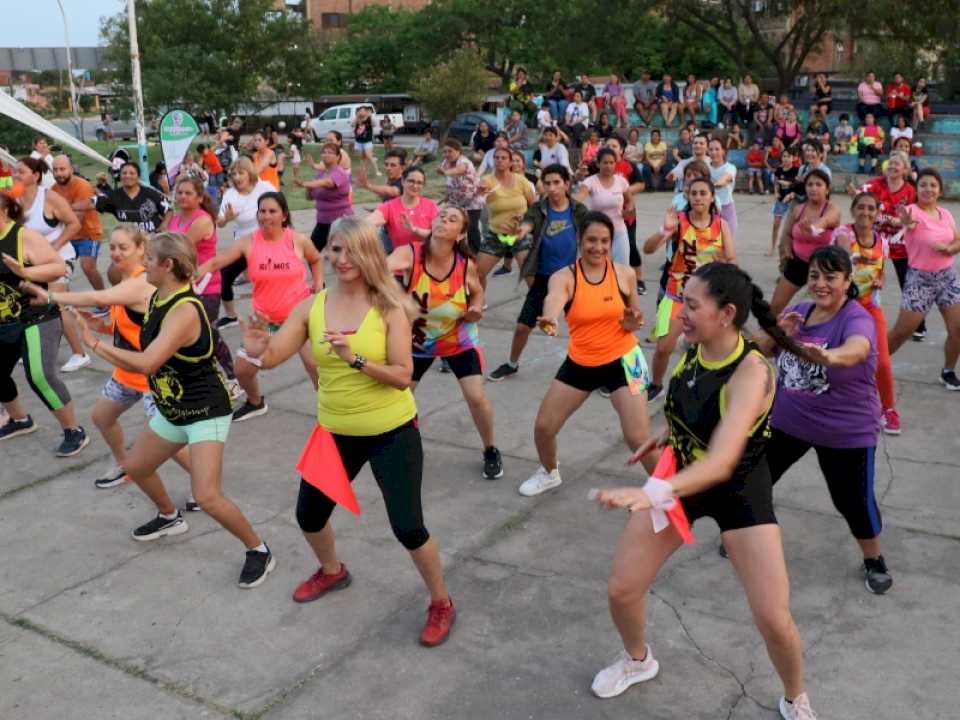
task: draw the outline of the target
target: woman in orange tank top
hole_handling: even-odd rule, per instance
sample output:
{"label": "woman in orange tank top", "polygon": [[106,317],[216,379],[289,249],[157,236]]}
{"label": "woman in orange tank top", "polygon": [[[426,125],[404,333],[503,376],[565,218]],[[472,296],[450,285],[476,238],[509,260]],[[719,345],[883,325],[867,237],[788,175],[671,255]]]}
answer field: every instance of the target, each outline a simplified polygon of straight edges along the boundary
{"label": "woman in orange tank top", "polygon": [[[102,334],[112,336],[116,347],[139,351],[142,319],[155,288],[147,282],[143,266],[147,235],[131,224],[120,224],[112,231],[109,244],[111,262],[123,278],[117,285],[98,291],[52,293],[59,304],[83,307],[110,306],[109,320],[90,319],[94,329]],[[118,421],[124,412],[141,399],[148,419],[157,412],[145,375],[115,368],[94,405],[92,419],[112,453],[114,461],[93,482],[100,490],[125,483],[126,448],[123,431]],[[31,302],[46,304],[48,299],[47,289],[28,283],[23,287],[36,298]],[[190,468],[188,454],[184,448],[174,458],[189,474]],[[187,510],[199,509],[191,496],[187,503]]]}
{"label": "woman in orange tank top", "polygon": [[279,160],[276,154],[270,147],[267,139],[263,132],[259,131],[253,137],[254,154],[253,160],[259,179],[271,183],[278,192],[282,190],[278,168]]}
{"label": "woman in orange tank top", "polygon": [[518,488],[521,495],[534,496],[561,484],[557,455],[557,435],[567,420],[596,389],[609,397],[620,419],[626,443],[631,450],[640,447],[649,434],[646,394],[650,374],[634,333],[643,325],[635,272],[630,266],[614,263],[610,258],[615,227],[603,212],[592,211],[586,215],[578,230],[578,258],[575,264],[551,274],[548,293],[538,325],[549,335],[556,337],[561,309],[565,312],[569,333],[568,354],[540,406],[535,423],[535,442],[541,466]]}

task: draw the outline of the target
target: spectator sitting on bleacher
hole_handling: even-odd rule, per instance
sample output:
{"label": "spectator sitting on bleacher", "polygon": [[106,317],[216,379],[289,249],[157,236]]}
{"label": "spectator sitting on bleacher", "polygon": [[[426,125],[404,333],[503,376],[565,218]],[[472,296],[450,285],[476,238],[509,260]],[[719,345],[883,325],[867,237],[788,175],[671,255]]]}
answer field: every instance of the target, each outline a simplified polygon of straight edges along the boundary
{"label": "spectator sitting on bleacher", "polygon": [[832,108],[832,88],[828,83],[826,74],[822,73],[817,73],[814,83],[810,86],[810,93],[815,99],[814,103],[810,106],[810,113],[818,112],[825,117],[828,116]]}
{"label": "spectator sitting on bleacher", "polygon": [[713,77],[705,87],[701,96],[701,104],[702,112],[705,118],[704,123],[705,127],[715,127],[718,121],[718,107],[717,94],[720,83],[719,78]]}
{"label": "spectator sitting on bleacher", "polygon": [[762,194],[766,192],[764,173],[765,167],[765,154],[763,148],[759,139],[755,139],[746,153],[746,160],[748,168],[748,193],[753,194],[756,192]]}
{"label": "spectator sitting on bleacher", "polygon": [[784,150],[784,146],[780,138],[774,136],[770,146],[765,148],[765,178],[767,186],[770,188],[772,193],[775,189],[774,182],[774,172],[782,166],[782,158]]}
{"label": "spectator sitting on bleacher", "polygon": [[681,161],[692,156],[693,152],[692,145],[692,133],[688,127],[681,128],[681,130],[677,141],[671,150],[672,157],[674,166]]}
{"label": "spectator sitting on bleacher", "polygon": [[886,99],[889,121],[892,128],[895,123],[896,118],[899,116],[905,117],[908,121],[912,119],[912,94],[910,86],[906,82],[902,74],[898,72],[894,74],[894,80],[886,86]]}
{"label": "spectator sitting on bleacher", "polygon": [[665,73],[656,90],[656,96],[660,107],[660,111],[663,118],[665,127],[670,127],[677,115],[679,107],[680,97],[680,92],[669,73]]}
{"label": "spectator sitting on bleacher", "polygon": [[755,139],[759,139],[764,147],[769,147],[775,135],[775,129],[771,119],[772,112],[768,107],[760,106],[754,116],[753,121],[748,129],[751,136]]}
{"label": "spectator sitting on bleacher", "polygon": [[912,115],[912,125],[914,129],[918,129],[926,120],[930,114],[929,97],[929,89],[925,78],[919,78],[916,82],[911,99]]}
{"label": "spectator sitting on bleacher", "polygon": [[781,124],[787,120],[790,112],[795,112],[795,107],[790,101],[788,95],[784,94],[781,94],[778,101],[774,105],[773,121],[775,125]]}
{"label": "spectator sitting on bleacher", "polygon": [[858,100],[856,111],[861,123],[865,122],[866,116],[871,113],[876,121],[886,115],[886,109],[883,103],[883,88],[873,72],[868,72],[864,80],[857,87]]}
{"label": "spectator sitting on bleacher", "polygon": [[902,137],[908,139],[912,147],[913,132],[914,134],[913,128],[908,125],[907,118],[902,114],[896,115],[896,124],[890,129],[890,136],[891,148],[896,140]]}
{"label": "spectator sitting on bleacher", "polygon": [[413,166],[426,163],[433,161],[436,158],[439,146],[438,141],[433,138],[432,129],[428,128],[424,130],[421,141],[415,146],[413,159],[409,165]]}
{"label": "spectator sitting on bleacher", "polygon": [[599,113],[598,120],[596,127],[601,139],[605,140],[614,135],[616,129],[610,122],[609,116],[607,112],[603,111]]}
{"label": "spectator sitting on bleacher", "polygon": [[836,154],[843,154],[849,152],[849,147],[854,135],[854,129],[850,124],[848,114],[844,113],[839,116],[839,123],[834,130],[833,137],[833,152]]}
{"label": "spectator sitting on bleacher", "polygon": [[830,149],[830,131],[824,117],[817,111],[811,114],[809,123],[806,132],[806,137],[820,140],[825,149]]}
{"label": "spectator sitting on bleacher", "polygon": [[564,129],[566,134],[571,137],[575,145],[579,147],[582,144],[584,135],[589,127],[591,114],[589,107],[583,98],[581,90],[574,90],[573,99],[567,107],[565,115],[565,124]]}
{"label": "spectator sitting on bleacher", "polygon": [[796,111],[792,109],[787,112],[786,118],[782,121],[778,122],[775,131],[775,135],[781,139],[786,147],[791,147],[801,140],[801,131]]}
{"label": "spectator sitting on bleacher", "polygon": [[717,99],[719,104],[720,120],[724,126],[731,124],[736,116],[736,110],[738,99],[737,88],[733,86],[731,77],[725,77],[717,94]]}
{"label": "spectator sitting on bleacher", "polygon": [[572,86],[574,93],[580,92],[582,102],[586,104],[589,110],[589,121],[595,121],[598,110],[596,100],[596,90],[594,86],[590,81],[587,75],[579,74],[577,84]]}
{"label": "spectator sitting on bleacher", "polygon": [[682,101],[679,105],[680,110],[679,115],[680,122],[682,123],[686,115],[689,115],[690,119],[695,122],[698,111],[700,107],[702,90],[694,74],[690,73],[687,77],[686,84],[682,93]]}
{"label": "spectator sitting on bleacher", "polygon": [[528,144],[527,131],[527,127],[519,110],[514,109],[511,113],[509,120],[505,123],[504,130],[508,137],[509,143],[511,149],[525,150]]}
{"label": "spectator sitting on bleacher", "polygon": [[624,150],[623,156],[628,162],[635,165],[643,161],[643,148],[640,142],[640,134],[638,128],[631,128],[628,133],[627,143]]}
{"label": "spectator sitting on bleacher", "polygon": [[741,124],[748,126],[751,121],[756,110],[760,95],[760,89],[753,80],[751,73],[746,73],[737,88],[738,101],[736,107],[737,116],[739,117]]}
{"label": "spectator sitting on bleacher", "polygon": [[650,186],[655,189],[659,189],[662,184],[662,176],[664,172],[668,154],[668,149],[666,143],[661,140],[661,136],[659,130],[653,129],[650,135],[650,141],[645,144],[644,148],[645,164],[650,170]]}
{"label": "spectator sitting on bleacher", "polygon": [[643,123],[648,126],[652,124],[657,108],[657,98],[656,93],[657,87],[657,83],[652,80],[650,71],[644,71],[641,75],[641,79],[633,83],[634,108]]}
{"label": "spectator sitting on bleacher", "polygon": [[725,150],[742,149],[744,144],[745,139],[742,133],[740,123],[735,120],[727,135],[725,147]]}
{"label": "spectator sitting on bleacher", "polygon": [[859,127],[857,132],[858,138],[859,169],[862,173],[865,169],[866,160],[870,159],[870,174],[874,173],[878,163],[878,159],[883,149],[885,134],[882,128],[876,124],[876,119],[872,113],[868,113],[865,117],[864,124]]}

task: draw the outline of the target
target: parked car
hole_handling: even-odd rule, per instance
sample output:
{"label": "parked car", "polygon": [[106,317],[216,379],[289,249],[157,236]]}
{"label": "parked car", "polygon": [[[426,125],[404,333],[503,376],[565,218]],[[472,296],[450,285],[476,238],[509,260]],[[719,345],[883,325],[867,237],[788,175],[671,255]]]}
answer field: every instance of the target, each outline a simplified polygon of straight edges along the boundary
{"label": "parked car", "polygon": [[[352,104],[337,105],[326,109],[311,122],[316,137],[321,138],[331,131],[339,131],[345,140],[352,140],[354,136],[353,125],[358,108],[368,107],[373,109],[374,133],[376,138],[381,138],[380,125],[385,115],[378,114],[374,106],[369,103],[350,103]],[[404,125],[404,118],[402,113],[391,113],[389,116],[397,133]]]}
{"label": "parked car", "polygon": [[[98,119],[95,124],[94,133],[97,140],[106,141],[111,132],[114,140],[136,140],[137,134],[136,124],[132,116],[124,118],[113,118],[109,121],[109,125],[105,124],[102,119]],[[147,138],[152,138],[158,135],[158,122],[156,118],[147,118],[145,130]]]}
{"label": "parked car", "polygon": [[447,130],[447,137],[455,138],[464,145],[469,144],[473,135],[481,121],[486,121],[490,126],[492,132],[495,133],[499,131],[496,114],[478,111],[458,114]]}

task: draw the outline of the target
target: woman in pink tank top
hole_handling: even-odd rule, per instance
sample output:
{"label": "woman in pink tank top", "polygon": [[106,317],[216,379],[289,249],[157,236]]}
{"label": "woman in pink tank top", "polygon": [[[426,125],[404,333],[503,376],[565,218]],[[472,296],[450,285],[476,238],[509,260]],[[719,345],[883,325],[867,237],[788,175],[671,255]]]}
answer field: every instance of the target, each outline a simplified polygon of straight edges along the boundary
{"label": "woman in pink tank top", "polygon": [[[292,228],[290,212],[284,195],[278,192],[269,192],[259,196],[257,208],[258,228],[250,235],[242,236],[224,251],[201,263],[196,273],[201,278],[207,273],[212,273],[240,259],[246,259],[248,275],[253,286],[253,312],[271,324],[271,331],[277,331],[298,304],[305,301],[312,302],[311,295],[324,287],[323,272],[323,257],[310,239]],[[246,360],[243,354],[238,354],[237,378],[247,397],[246,402],[234,412],[233,419],[238,422],[267,413],[268,408],[257,381],[258,367]],[[315,390],[317,383],[316,369],[309,342],[301,348],[300,357]],[[311,267],[312,283],[308,284],[304,262]]]}
{"label": "woman in pink tank top", "polygon": [[780,264],[781,274],[770,302],[771,308],[775,315],[779,314],[802,287],[806,286],[810,258],[815,249],[832,244],[833,230],[840,225],[842,219],[840,209],[830,201],[830,177],[820,169],[812,169],[803,180],[808,201],[793,208],[788,216],[780,250]]}
{"label": "woman in pink tank top", "polygon": [[[176,180],[175,193],[178,212],[170,217],[166,229],[186,235],[196,248],[198,264],[216,255],[217,238],[215,221],[216,211],[211,198],[205,191],[202,181],[198,178],[184,174]],[[231,352],[214,325],[219,315],[221,281],[219,271],[206,277],[200,274],[194,288],[204,307],[213,333],[216,357],[226,376],[231,398],[236,398],[239,393]]]}

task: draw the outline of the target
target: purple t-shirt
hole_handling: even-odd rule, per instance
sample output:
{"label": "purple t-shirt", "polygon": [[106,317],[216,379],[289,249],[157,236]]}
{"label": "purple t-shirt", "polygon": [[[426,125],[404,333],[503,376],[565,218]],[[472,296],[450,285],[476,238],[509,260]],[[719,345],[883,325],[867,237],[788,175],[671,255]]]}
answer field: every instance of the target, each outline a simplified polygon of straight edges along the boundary
{"label": "purple t-shirt", "polygon": [[[781,351],[777,358],[778,380],[772,418],[773,427],[811,444],[834,448],[863,448],[876,446],[880,427],[881,410],[875,379],[877,360],[875,323],[869,313],[857,301],[848,301],[832,319],[818,325],[802,324],[796,336],[797,342],[817,344],[825,348],[839,348],[850,336],[864,336],[870,341],[871,349],[866,360],[850,368],[828,368],[810,363],[787,351]],[[805,318],[813,306],[813,302],[804,302],[789,308],[786,312],[798,312]]]}
{"label": "purple t-shirt", "polygon": [[328,224],[341,217],[353,214],[352,206],[350,176],[338,165],[329,171],[323,169],[317,173],[316,179],[327,178],[332,180],[336,186],[332,188],[310,188],[310,196],[315,202],[317,223]]}

